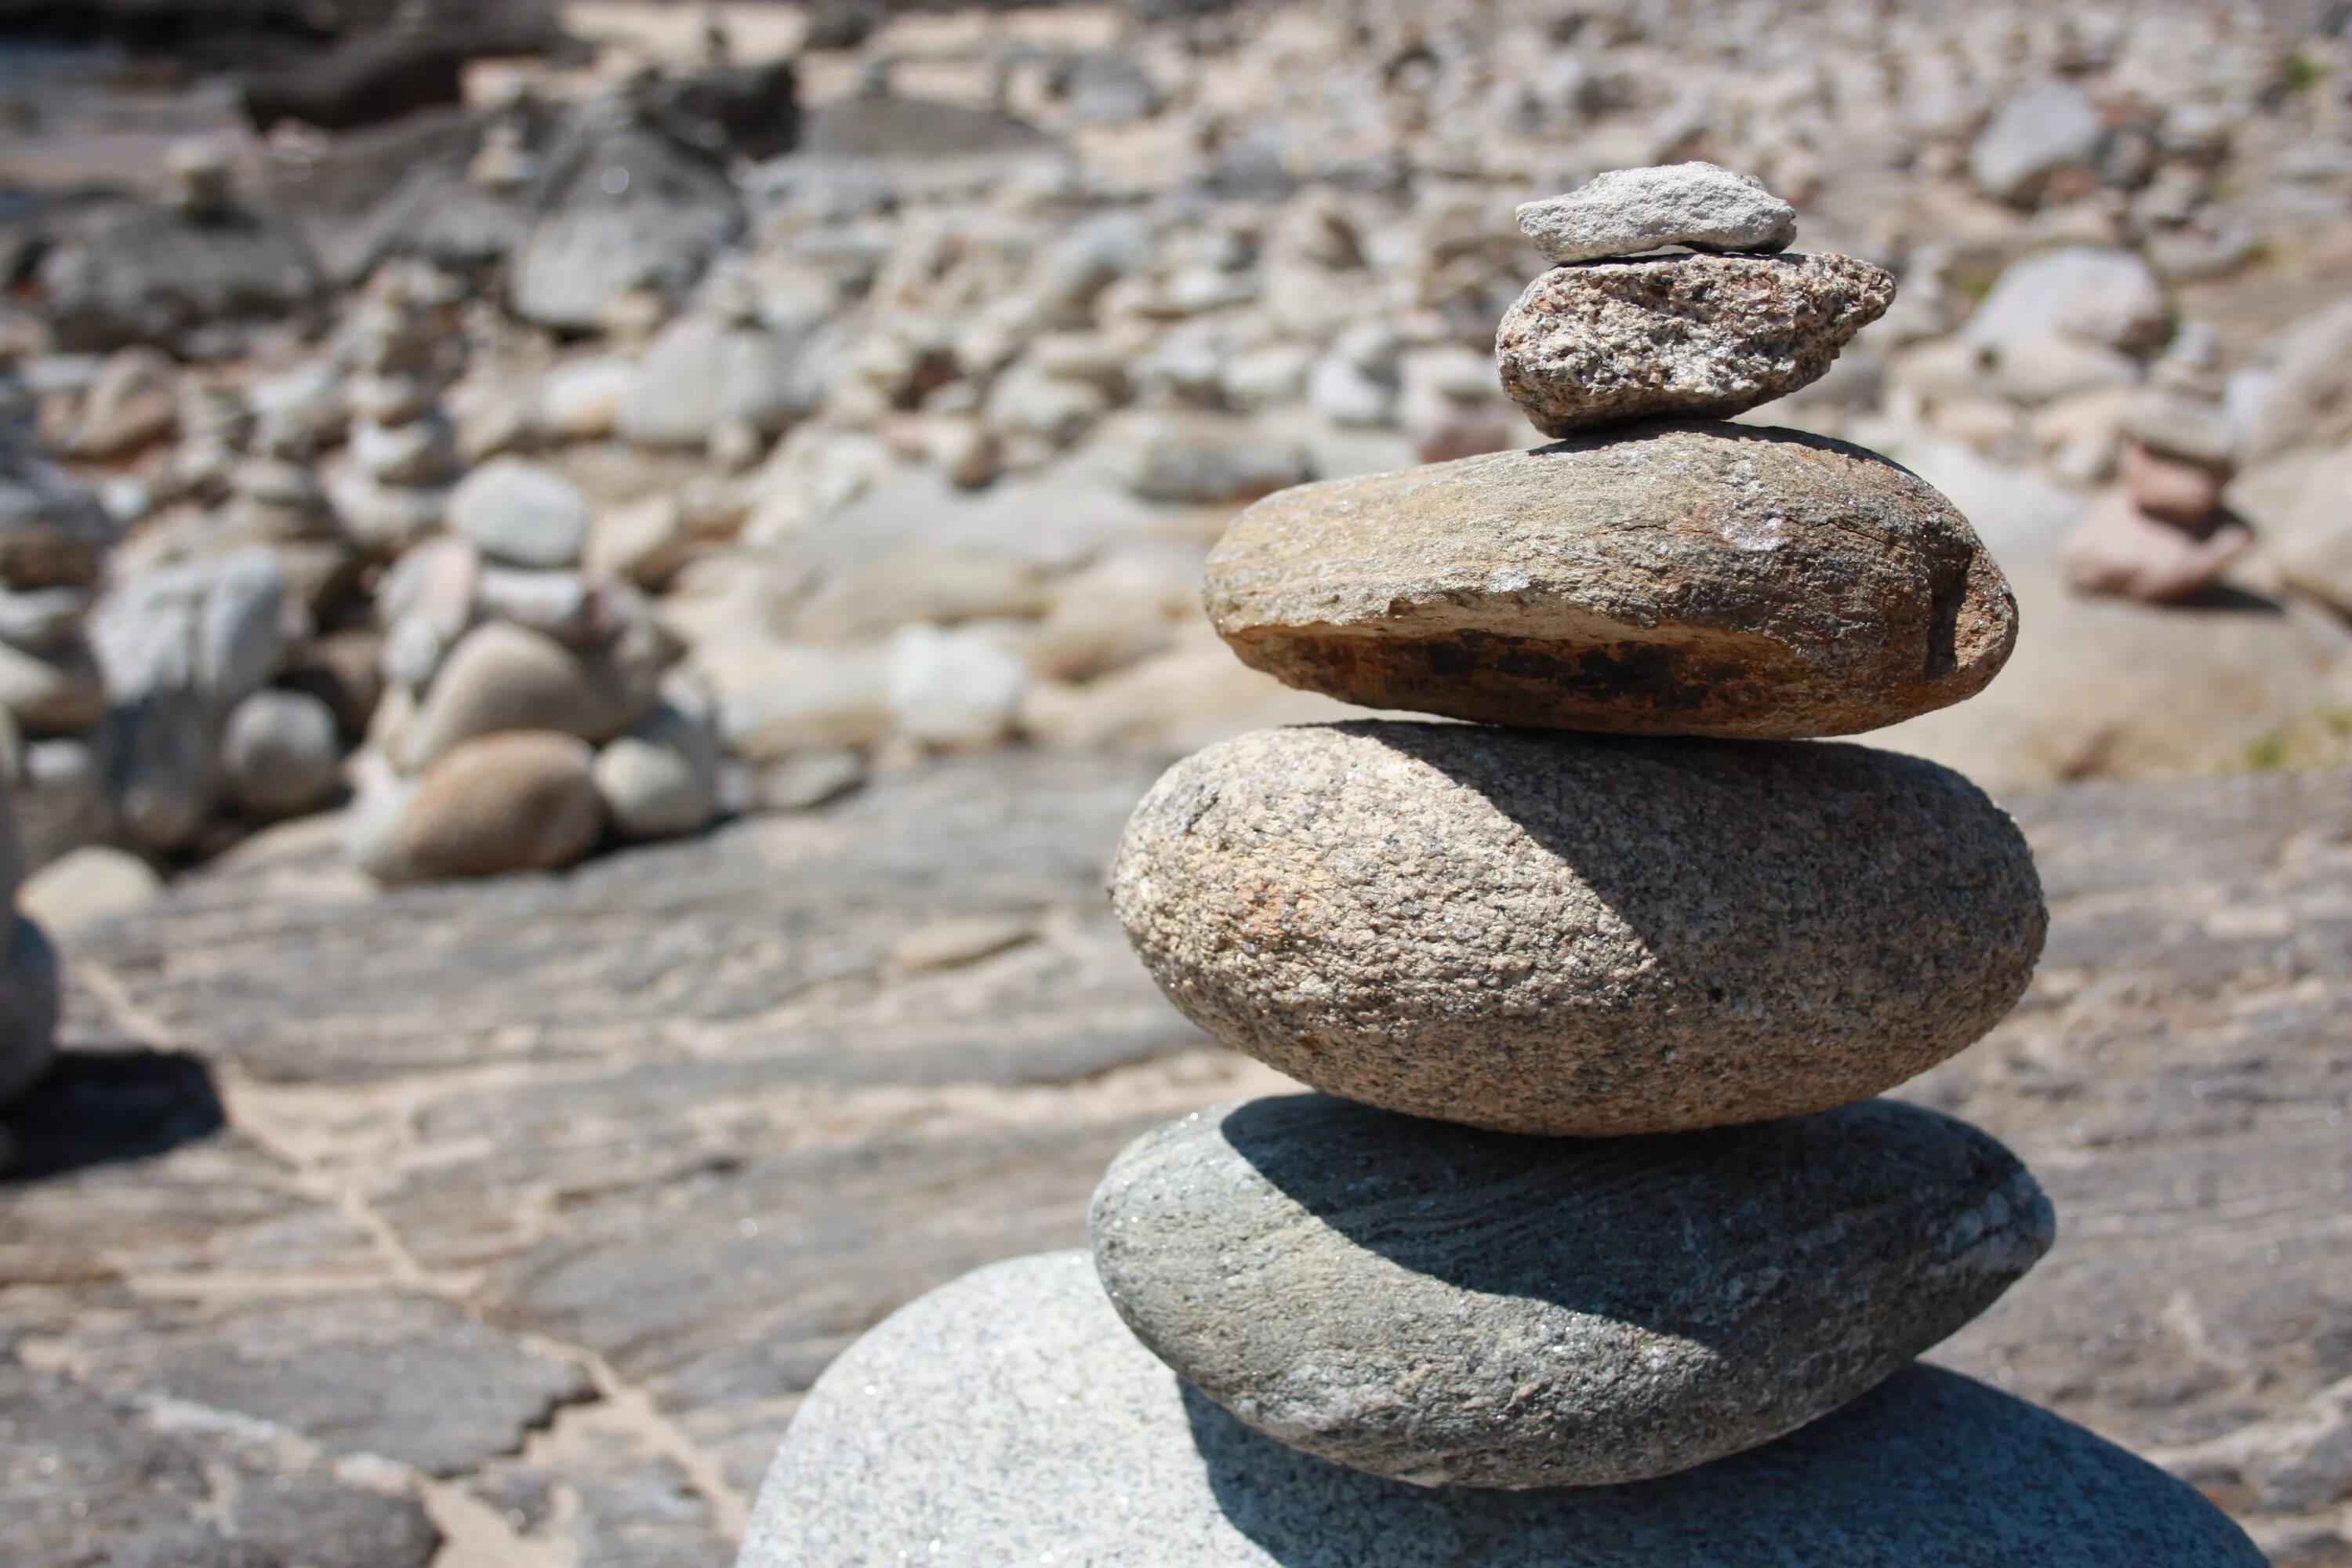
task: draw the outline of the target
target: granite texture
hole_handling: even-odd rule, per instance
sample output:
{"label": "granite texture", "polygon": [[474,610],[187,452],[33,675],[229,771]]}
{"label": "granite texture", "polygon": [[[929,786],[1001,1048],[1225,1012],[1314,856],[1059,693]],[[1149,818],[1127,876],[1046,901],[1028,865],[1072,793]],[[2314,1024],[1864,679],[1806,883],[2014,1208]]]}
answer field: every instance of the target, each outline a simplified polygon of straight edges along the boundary
{"label": "granite texture", "polygon": [[1701,161],[1603,172],[1567,195],[1520,205],[1515,211],[1519,227],[1554,264],[1633,255],[1675,244],[1707,250],[1779,252],[1794,239],[1797,219],[1795,208],[1769,193],[1760,181]]}
{"label": "granite texture", "polygon": [[2259,1568],[2263,1559],[2234,1524],[2189,1488],[2079,1427],[1960,1375],[1909,1368],[1845,1409],[1776,1444],[1670,1479],[1620,1487],[1520,1491],[1418,1488],[1340,1468],[1252,1432],[1181,1381],[1124,1331],[1080,1252],[1020,1258],[970,1275],[898,1312],[837,1361],[810,1394],[772,1465],[736,1568],[856,1568],[908,1563],[1046,1563],[1064,1568],[1699,1568],[1790,1563],[1825,1568]]}
{"label": "granite texture", "polygon": [[1557,437],[1601,425],[1654,417],[1727,417],[1799,389],[1822,376],[1853,335],[1885,311],[1895,297],[1895,281],[1883,268],[1848,257],[1826,253],[1772,257],[1681,254],[1554,268],[1533,279],[1496,326],[1496,359],[1503,387],[1540,431]]}
{"label": "granite texture", "polygon": [[1638,740],[1449,725],[1367,721],[1263,731],[1207,748],[1165,773],[1130,818],[1113,872],[1112,904],[1147,968],[1177,1005],[1213,1036],[1307,1084],[1364,1103],[1504,1131],[1592,1135],[1679,1131],[1822,1110],[1880,1093],[1960,1049],[1996,1024],[2025,989],[2046,922],[2029,847],[2011,820],[1963,777],[1928,762],[1850,745]]}
{"label": "granite texture", "polygon": [[1111,1164],[1089,1214],[1097,1266],[1113,1303],[1139,1340],[1249,1426],[1328,1460],[1418,1484],[1520,1488],[1618,1483],[1670,1475],[1773,1439],[1845,1404],[1980,1313],[2049,1248],[2052,1208],[2023,1167],[1992,1138],[1944,1116],[1884,1100],[1749,1127],[1639,1139],[1564,1139],[1506,1136],[1305,1095],[1197,1112],[1145,1135]]}
{"label": "granite texture", "polygon": [[2011,589],[1962,514],[1930,486],[1894,463],[1843,442],[1774,428],[1692,422],[1287,489],[1243,512],[1209,556],[1203,593],[1212,621],[1244,662],[1296,686],[1358,703],[1502,723],[1631,732],[1788,738],[1862,732],[1958,701],[1982,689],[2007,660],[2018,630]]}

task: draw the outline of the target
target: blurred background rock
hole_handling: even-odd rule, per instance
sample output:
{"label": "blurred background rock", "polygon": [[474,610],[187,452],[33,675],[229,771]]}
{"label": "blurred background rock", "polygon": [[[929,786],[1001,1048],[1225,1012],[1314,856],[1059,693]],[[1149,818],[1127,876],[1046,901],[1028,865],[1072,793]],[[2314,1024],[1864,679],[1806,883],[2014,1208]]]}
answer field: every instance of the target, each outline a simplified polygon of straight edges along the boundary
{"label": "blurred background rock", "polygon": [[[1193,607],[1199,558],[1234,508],[1280,486],[1538,440],[1499,393],[1488,362],[1494,320],[1540,262],[1508,221],[1512,204],[1612,167],[1699,156],[1757,174],[1801,207],[1808,240],[1894,268],[1903,294],[1822,383],[1746,417],[1861,439],[1916,468],[1967,510],[2016,582],[2027,628],[2013,668],[1989,697],[1888,735],[1998,786],[2282,765],[2342,755],[2352,694],[2351,112],[2342,8],[1279,5],[944,10],[876,5],[15,1],[2,9],[0,397],[6,409],[0,695],[31,861],[110,844],[169,871],[275,820],[340,810],[354,861],[385,881],[545,866],[747,811],[804,809],[937,753],[1004,745],[1166,752],[1324,706],[1234,666]],[[519,835],[554,789],[567,832]],[[488,744],[510,731],[566,736],[579,750]]]}

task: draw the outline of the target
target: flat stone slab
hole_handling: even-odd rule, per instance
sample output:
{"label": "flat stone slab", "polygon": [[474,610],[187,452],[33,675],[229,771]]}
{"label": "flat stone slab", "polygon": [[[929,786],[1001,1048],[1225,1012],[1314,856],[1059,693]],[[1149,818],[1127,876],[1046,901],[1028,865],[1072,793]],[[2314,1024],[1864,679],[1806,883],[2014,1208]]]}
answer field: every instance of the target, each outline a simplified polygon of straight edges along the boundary
{"label": "flat stone slab", "polygon": [[892,1562],[1052,1563],[1062,1568],[1288,1568],[1326,1563],[1364,1568],[1719,1568],[1726,1563],[1802,1563],[1809,1568],[1964,1568],[2025,1563],[2064,1568],[2258,1568],[2263,1558],[2223,1513],[2157,1468],[2052,1415],[1951,1373],[1913,1368],[1843,1410],[1777,1444],[1672,1478],[1631,1486],[1519,1491],[1419,1488],[1341,1468],[1254,1433],[1181,1381],[1125,1331],[1083,1253],[1019,1258],[969,1276],[900,1311],[839,1360],[809,1398],[771,1470],[737,1568],[840,1568]]}
{"label": "flat stone slab", "polygon": [[1495,338],[1502,387],[1541,431],[1557,437],[1598,426],[1650,418],[1726,418],[1800,389],[1823,375],[1842,348],[1893,303],[1893,277],[1876,266],[1834,253],[1779,256],[1674,255],[1557,268],[1536,277],[1500,320]]}
{"label": "flat stone slab", "polygon": [[1213,622],[1244,661],[1292,685],[1363,705],[1508,724],[1625,732],[1785,738],[1858,733],[1959,701],[1981,689],[2006,662],[2018,631],[2014,595],[1967,521],[1940,493],[1903,468],[1855,446],[1791,431],[1730,425],[1669,425],[1284,490],[1236,518],[1208,559],[1203,594]]}
{"label": "flat stone slab", "polygon": [[1394,1110],[1510,1131],[1596,1135],[1684,1131],[1822,1110],[1880,1093],[1960,1049],[1995,1025],[2023,992],[2042,941],[2045,916],[2027,844],[2010,819],[1959,774],[1920,760],[1845,744],[1652,741],[1455,725],[1370,721],[1262,731],[1215,745],[1171,767],[1135,810],[1113,872],[1112,903],[1144,963],[1175,1005],[1217,1038],[1317,1089]]}
{"label": "flat stone slab", "polygon": [[1266,1099],[1188,1116],[1146,1135],[1113,1162],[1090,1208],[1095,1260],[1113,1304],[1139,1339],[1197,1388],[1259,1432],[1349,1468],[1422,1484],[1519,1488],[1618,1483],[1670,1475],[1771,1440],[1847,1403],[1979,1314],[2049,1248],[2054,1224],[2047,1200],[2017,1160],[1986,1134],[1939,1115],[1885,1100],[1741,1129],[1643,1139],[1513,1138],[1308,1095]]}
{"label": "flat stone slab", "polygon": [[1675,245],[1720,251],[1779,252],[1795,238],[1797,217],[1794,208],[1768,191],[1760,180],[1702,162],[1602,172],[1567,195],[1519,205],[1515,215],[1521,229],[1554,264],[1630,255]]}

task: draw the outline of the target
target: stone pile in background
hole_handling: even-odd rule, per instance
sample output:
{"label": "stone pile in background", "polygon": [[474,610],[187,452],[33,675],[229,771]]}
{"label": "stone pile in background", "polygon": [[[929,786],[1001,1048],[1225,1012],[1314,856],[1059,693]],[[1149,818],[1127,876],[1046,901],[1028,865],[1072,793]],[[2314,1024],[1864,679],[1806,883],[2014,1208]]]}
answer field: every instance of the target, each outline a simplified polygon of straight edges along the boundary
{"label": "stone pile in background", "polygon": [[[36,432],[8,470],[79,482],[102,574],[54,587],[97,596],[95,659],[76,652],[70,596],[11,597],[0,653],[30,855],[112,845],[169,870],[276,820],[344,804],[356,860],[393,879],[549,865],[747,811],[803,808],[931,756],[1003,744],[1166,753],[1328,705],[1234,668],[1192,605],[1202,556],[1234,509],[1285,487],[1508,449],[1670,406],[1865,440],[1942,488],[1984,524],[2036,627],[2000,694],[1915,721],[1895,741],[2008,787],[2087,774],[2196,772],[2300,755],[2352,702],[2352,557],[2340,458],[2352,133],[2342,39],[2234,12],[2003,10],[1931,17],[1812,6],[1665,20],[1630,0],[1561,17],[1542,7],[1019,12],[972,19],[732,11],[716,34],[601,9],[575,40],[462,17],[249,85],[256,135],[187,95],[192,145],[140,189],[70,195],[34,134],[9,153],[35,194],[1,221],[0,373]],[[1697,332],[1623,384],[1593,374],[1654,313],[1734,293],[1809,324],[1789,335]],[[1576,265],[1571,293],[1517,304],[1529,255],[1506,216],[1528,187],[1575,188],[1529,215],[1528,241]],[[1704,160],[1763,171],[1772,192],[1719,174],[1694,227],[1688,176],[1582,186],[1602,169]],[[103,97],[86,85],[13,89],[27,126],[76,126]],[[1711,249],[1669,267],[1592,251],[1606,223]],[[124,630],[159,615],[239,638],[237,654]],[[1853,260],[1777,255],[1798,214]],[[425,788],[449,749],[518,732],[451,776]],[[563,834],[501,838],[560,796]],[[1486,368],[1496,348],[1531,422]]]}
{"label": "stone pile in background", "polygon": [[[1712,420],[1774,395],[1739,345],[1770,339],[1798,383],[1816,378],[1892,287],[1843,257],[1749,261],[1763,287],[1728,287],[1716,256],[1620,259],[1671,240],[1785,247],[1789,224],[1748,222],[1760,193],[1723,171],[1689,164],[1603,177],[1642,201],[1563,216],[1559,203],[1520,209],[1530,231],[1570,258],[1515,305],[1521,342],[1571,336],[1622,313],[1556,383],[1516,380],[1512,327],[1497,345],[1505,385],[1551,418],[1565,390],[1630,385],[1660,424],[1560,416],[1588,432],[1554,447],[1284,492],[1244,514],[1208,561],[1212,616],[1251,658],[1331,697],[1512,725],[1364,722],[1261,731],[1179,762],[1138,806],[1112,875],[1113,908],[1160,989],[1212,1036],[1332,1095],[1265,1099],[1193,1114],[1145,1135],[1112,1163],[1089,1211],[1094,1258],[1046,1254],[968,1275],[888,1319],[820,1378],[778,1451],[740,1562],[746,1568],[911,1561],[942,1544],[987,1561],[1249,1563],[1727,1563],[1776,1556],[1822,1564],[2257,1564],[2253,1543],[2189,1486],[2020,1401],[1910,1363],[1981,1313],[2051,1247],[2052,1205],[2009,1151],[1967,1123],[1874,1096],[1989,1032],[2024,993],[2046,931],[2041,888],[2022,834],[1963,777],[1919,758],[1803,739],[1887,722],[1968,697],[2000,670],[2017,631],[2010,589],[1949,503],[1871,452],[1822,438]],[[1812,324],[1772,284],[1828,274],[1861,284]],[[1628,499],[1586,505],[1596,457]],[[1853,644],[1889,652],[1888,668],[1853,668]],[[1784,443],[1800,454],[1784,468],[1748,457]]]}

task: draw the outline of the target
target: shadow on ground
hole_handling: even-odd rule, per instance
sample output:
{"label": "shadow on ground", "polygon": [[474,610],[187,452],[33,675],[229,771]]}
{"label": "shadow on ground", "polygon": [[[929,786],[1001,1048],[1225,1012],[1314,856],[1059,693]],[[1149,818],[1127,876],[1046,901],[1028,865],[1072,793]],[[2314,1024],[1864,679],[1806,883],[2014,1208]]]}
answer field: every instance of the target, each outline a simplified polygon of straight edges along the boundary
{"label": "shadow on ground", "polygon": [[15,1157],[0,1173],[0,1182],[30,1182],[109,1163],[150,1158],[190,1142],[213,1135],[226,1125],[224,1110],[209,1067],[191,1053],[142,1049],[121,1051],[64,1051],[35,1089],[0,1115],[0,1124],[15,1146]]}

